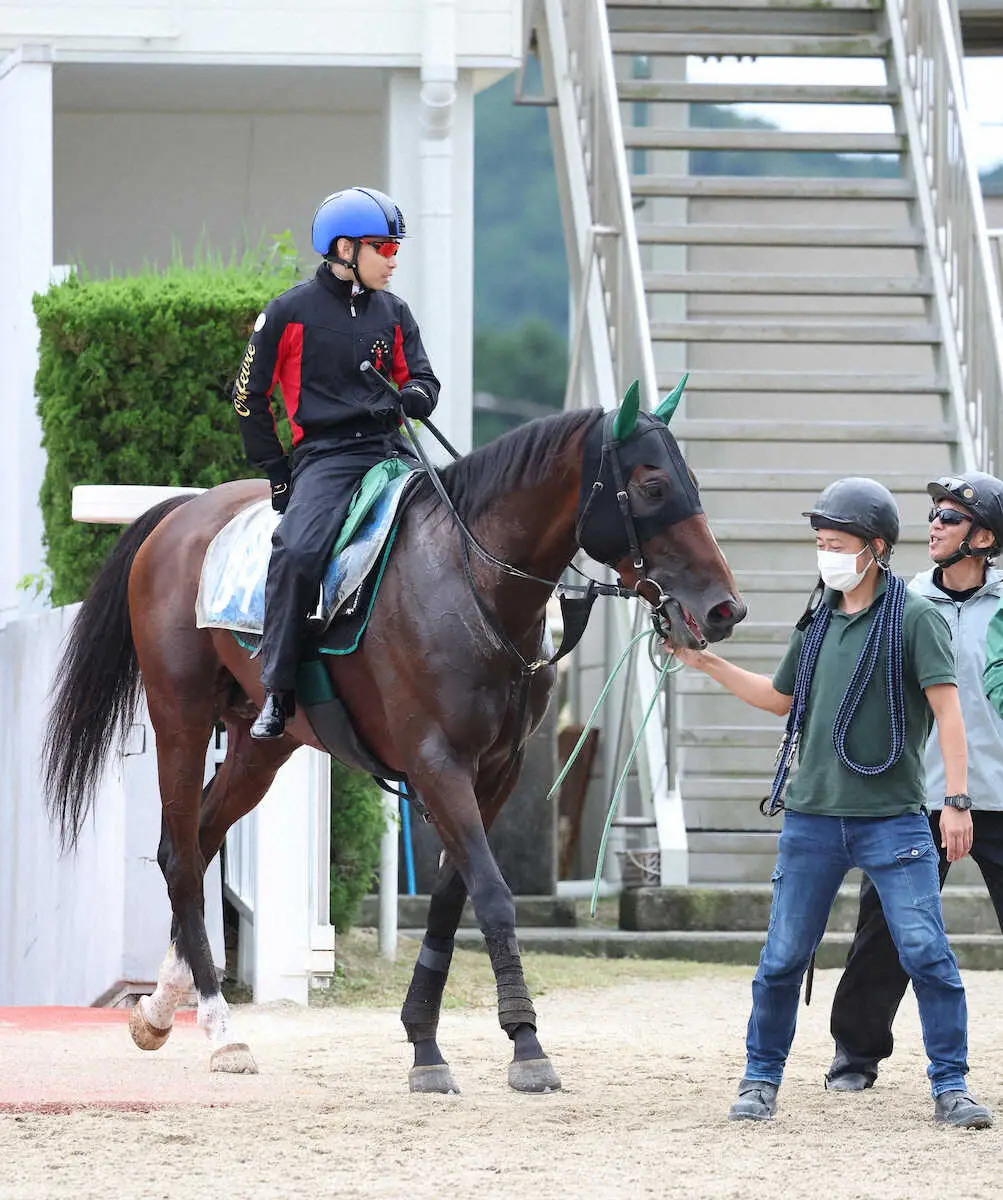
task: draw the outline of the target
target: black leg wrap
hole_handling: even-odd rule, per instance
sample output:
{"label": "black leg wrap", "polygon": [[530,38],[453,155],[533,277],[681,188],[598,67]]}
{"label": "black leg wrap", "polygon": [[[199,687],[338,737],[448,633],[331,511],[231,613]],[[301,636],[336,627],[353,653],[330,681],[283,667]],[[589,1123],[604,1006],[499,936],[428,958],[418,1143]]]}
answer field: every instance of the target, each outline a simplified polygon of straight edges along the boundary
{"label": "black leg wrap", "polygon": [[516,1029],[522,1025],[527,1025],[536,1031],[536,1014],[525,983],[517,941],[514,930],[488,927],[483,931],[497,985],[499,1022],[510,1038],[514,1037]]}
{"label": "black leg wrap", "polygon": [[401,1017],[409,1042],[414,1043],[435,1038],[437,1029],[442,997],[449,969],[454,943],[453,939],[438,938],[426,934],[415,966],[413,976],[402,1008]]}

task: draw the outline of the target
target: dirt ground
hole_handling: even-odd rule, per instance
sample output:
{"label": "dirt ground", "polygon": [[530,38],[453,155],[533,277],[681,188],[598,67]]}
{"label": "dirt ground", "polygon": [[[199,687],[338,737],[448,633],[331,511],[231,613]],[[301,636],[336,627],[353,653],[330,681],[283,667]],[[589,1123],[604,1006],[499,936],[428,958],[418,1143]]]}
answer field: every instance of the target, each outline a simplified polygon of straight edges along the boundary
{"label": "dirt ground", "polygon": [[[934,1128],[915,1005],[908,995],[896,1027],[900,1045],[874,1090],[856,1097],[824,1092],[821,1082],[830,1054],[826,1017],[837,974],[820,971],[811,1008],[803,1009],[777,1119],[769,1126],[727,1123],[726,1113],[742,1068],[751,970],[712,976],[697,969],[690,979],[552,992],[537,1001],[542,1039],[563,1077],[564,1091],[546,1096],[518,1096],[506,1087],[507,1044],[490,1009],[451,1010],[442,1015],[441,1042],[464,1094],[456,1097],[410,1097],[405,1081],[409,1055],[395,1008],[240,1007],[238,1032],[250,1042],[262,1072],[256,1077],[209,1076],[206,1042],[193,1025],[179,1025],[163,1051],[144,1054],[133,1048],[122,1022],[55,1031],[0,1028],[0,1196],[5,1200],[177,1196],[431,1198],[663,1197],[939,1200],[951,1193],[970,1200],[1000,1196],[1003,1127],[980,1134]],[[994,973],[967,975],[971,1024],[971,1089],[1003,1116],[1003,980]]]}

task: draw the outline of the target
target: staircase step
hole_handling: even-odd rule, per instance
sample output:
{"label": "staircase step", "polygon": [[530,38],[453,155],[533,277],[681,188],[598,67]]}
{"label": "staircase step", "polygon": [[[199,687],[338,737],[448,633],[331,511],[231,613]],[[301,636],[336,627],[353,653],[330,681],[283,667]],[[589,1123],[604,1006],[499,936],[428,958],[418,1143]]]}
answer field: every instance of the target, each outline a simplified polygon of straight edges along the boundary
{"label": "staircase step", "polygon": [[[797,520],[781,521],[775,520],[715,519],[712,523],[713,532],[719,542],[737,541],[742,542],[804,542],[813,535],[806,518]],[[925,523],[921,525],[905,524],[900,529],[899,544],[928,544],[929,526]],[[736,627],[734,636],[741,641],[752,640],[743,632],[751,627],[746,622]]]}
{"label": "staircase step", "polygon": [[684,746],[725,748],[746,747],[776,748],[778,740],[778,730],[750,726],[719,725],[706,725],[695,728],[678,730],[676,735],[677,745]]}
{"label": "staircase step", "polygon": [[[621,894],[620,921],[622,929],[654,931],[687,930],[719,931],[765,930],[768,924],[773,890],[767,883],[727,887],[679,887],[627,889]],[[1000,927],[985,887],[946,887],[943,898],[944,917],[949,935],[999,934]],[[859,904],[859,886],[844,885],[839,890],[826,927],[827,933],[852,933],[856,926]]]}
{"label": "staircase step", "polygon": [[[711,468],[700,470],[698,480],[701,492],[720,491],[770,491],[801,492],[816,495],[836,477],[835,472],[826,470],[732,470]],[[881,480],[894,494],[913,493],[925,495],[924,481],[914,472],[882,472]]]}
{"label": "staircase step", "polygon": [[946,424],[938,424],[907,426],[877,422],[716,420],[712,419],[685,419],[673,423],[673,433],[681,440],[730,441],[853,443],[859,442],[924,443],[946,444],[953,441],[953,433]]}
{"label": "staircase step", "polygon": [[659,55],[672,56],[692,55],[702,57],[736,56],[741,57],[820,57],[837,59],[848,58],[885,58],[889,42],[885,36],[872,33],[853,35],[792,35],[731,33],[723,31],[714,34],[656,33],[611,33],[613,53],[653,56]]}
{"label": "staircase step", "polygon": [[876,178],[765,177],[751,176],[678,176],[636,175],[631,177],[631,192],[636,197],[687,197],[755,199],[759,198],[804,200],[822,199],[911,200],[914,196],[914,184],[905,178]]}
{"label": "staircase step", "polygon": [[654,341],[733,343],[758,342],[784,344],[825,344],[936,345],[942,341],[939,330],[931,324],[918,321],[899,324],[865,324],[861,322],[837,323],[782,321],[757,322],[722,319],[679,322],[651,322],[650,335]]}
{"label": "staircase step", "polygon": [[[765,392],[883,394],[939,394],[947,392],[947,385],[942,379],[927,375],[907,375],[896,373],[871,373],[867,372],[839,373],[790,371],[701,371],[692,374],[687,385],[687,392]],[[664,391],[670,391],[675,383],[659,380],[659,387]]]}
{"label": "staircase step", "polygon": [[[816,11],[823,6],[819,0],[677,0],[673,3],[669,0],[606,0],[606,9],[617,10],[634,8],[700,10],[704,9],[741,11],[745,10],[762,11],[766,10],[805,11]],[[884,0],[824,0],[825,9],[840,11],[873,12],[881,9]]]}
{"label": "staircase step", "polygon": [[814,586],[818,578],[817,573],[809,570],[799,571],[765,571],[733,570],[734,576],[741,592],[746,593],[773,593],[804,594],[806,601],[809,592]]}
{"label": "staircase step", "polygon": [[710,82],[646,80],[621,80],[616,84],[620,100],[626,102],[704,103],[717,105],[736,104],[843,104],[888,105],[898,100],[898,90],[892,85],[757,84],[733,82],[714,83]]}
{"label": "staircase step", "polygon": [[712,800],[716,799],[729,800],[744,800],[757,803],[764,793],[764,785],[769,792],[769,782],[765,776],[722,775],[689,775],[683,780],[682,787],[684,800]]}
{"label": "staircase step", "polygon": [[704,129],[698,128],[676,129],[654,126],[627,126],[624,130],[624,144],[629,148],[660,150],[773,151],[881,154],[900,154],[906,149],[904,137],[896,133],[798,131],[751,129]]}
{"label": "staircase step", "polygon": [[841,10],[825,5],[796,9],[705,7],[672,4],[658,7],[627,5],[607,10],[610,33],[637,32],[652,34],[725,34],[731,37],[741,34],[758,36],[771,35],[825,36],[854,37],[874,32],[878,26],[878,15],[872,10]]}
{"label": "staircase step", "polygon": [[649,292],[687,294],[795,295],[838,296],[928,297],[934,293],[930,279],[917,276],[863,275],[834,276],[826,275],[789,275],[715,272],[695,272],[685,273],[656,271],[644,273],[644,288]]}
{"label": "staircase step", "polygon": [[787,226],[767,225],[684,224],[674,225],[640,223],[637,230],[639,244],[679,245],[836,247],[879,248],[916,248],[924,245],[921,231],[907,227],[873,227],[798,225]]}
{"label": "staircase step", "polygon": [[[563,954],[598,958],[639,958],[737,964],[754,967],[758,962],[765,939],[765,930],[732,932],[694,931],[650,932],[597,927],[579,927],[570,929],[529,929],[519,932],[519,949],[523,953]],[[993,935],[953,935],[951,945],[960,966],[964,970],[997,970],[1003,967],[1003,943],[998,932]],[[834,932],[826,935],[817,949],[816,962],[819,969],[842,969],[852,938],[849,932]],[[456,934],[456,946],[484,951],[486,945],[479,929],[459,929]],[[414,940],[416,953],[424,933],[423,929],[400,929],[400,937]]]}

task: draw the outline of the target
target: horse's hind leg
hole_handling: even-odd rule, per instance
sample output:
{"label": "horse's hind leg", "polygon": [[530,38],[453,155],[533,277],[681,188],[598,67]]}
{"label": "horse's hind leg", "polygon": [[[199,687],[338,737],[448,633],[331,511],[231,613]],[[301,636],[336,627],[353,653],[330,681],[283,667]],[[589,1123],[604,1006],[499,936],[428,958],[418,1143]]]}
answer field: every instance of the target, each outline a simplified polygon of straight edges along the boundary
{"label": "horse's hind leg", "polygon": [[[177,957],[176,946],[179,930],[177,918],[172,913],[172,921],[169,950],[159,969],[156,988],[150,996],[140,998],[130,1016],[130,1031],[136,1045],[142,1050],[157,1050],[166,1042],[172,1030],[175,1012],[191,988],[194,979],[187,963]],[[163,818],[157,857],[158,864],[166,879],[167,868],[171,853],[171,846],[166,818]],[[213,784],[211,780],[203,788],[202,803]]]}
{"label": "horse's hind leg", "polygon": [[437,1031],[442,999],[454,945],[454,937],[467,895],[467,889],[460,874],[447,859],[437,878],[431,897],[426,931],[401,1014],[408,1039],[414,1046],[414,1063],[409,1072],[409,1084],[411,1092],[458,1093],[459,1089],[437,1043]]}
{"label": "horse's hind leg", "polygon": [[[203,873],[218,851],[229,828],[259,803],[282,764],[297,746],[289,737],[272,742],[254,742],[249,736],[250,720],[230,714],[226,721],[228,738],[226,758],[213,780],[203,790],[199,807],[198,848]],[[207,995],[199,987],[199,1021],[215,1047],[209,1069],[234,1073],[253,1073],[257,1068],[246,1044],[232,1039],[229,1009],[217,983],[215,993]],[[157,1045],[165,1041],[174,1010],[192,984],[192,971],[176,949],[184,931],[176,914],[172,927],[172,944],[159,972],[157,992],[145,1001],[146,1016],[161,1027],[153,1033],[167,1031]],[[171,834],[166,814],[158,859],[166,878],[173,858]],[[214,966],[211,978],[216,979]]]}

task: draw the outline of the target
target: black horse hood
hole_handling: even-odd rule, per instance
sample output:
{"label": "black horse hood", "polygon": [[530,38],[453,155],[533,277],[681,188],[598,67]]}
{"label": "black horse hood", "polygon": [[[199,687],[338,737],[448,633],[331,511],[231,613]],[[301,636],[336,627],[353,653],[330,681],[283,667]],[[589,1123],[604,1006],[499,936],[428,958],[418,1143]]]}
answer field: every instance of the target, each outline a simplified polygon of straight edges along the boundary
{"label": "black horse hood", "polygon": [[618,505],[617,494],[621,488],[628,488],[632,473],[640,466],[652,467],[666,476],[664,494],[650,499],[634,494],[630,496],[630,512],[640,545],[665,529],[702,512],[698,489],[687,467],[674,437],[660,417],[640,411],[633,432],[618,440],[614,433],[614,414],[609,414],[589,432],[585,442],[579,505],[578,540],[583,549],[597,561],[612,564],[631,552],[625,518]]}

